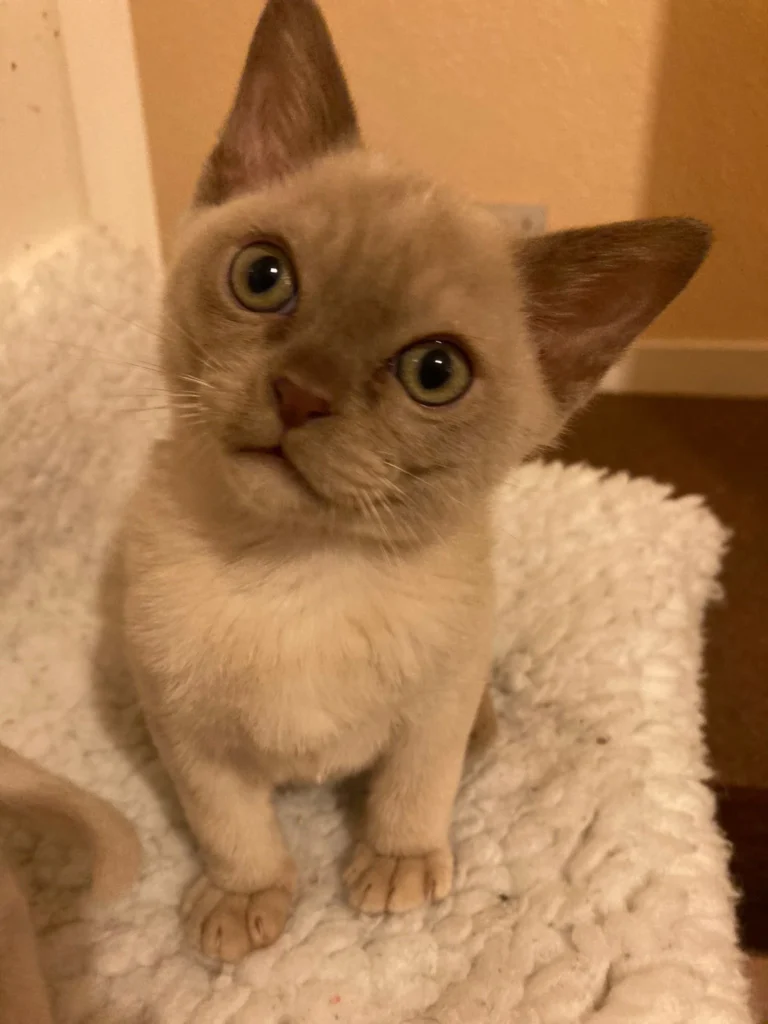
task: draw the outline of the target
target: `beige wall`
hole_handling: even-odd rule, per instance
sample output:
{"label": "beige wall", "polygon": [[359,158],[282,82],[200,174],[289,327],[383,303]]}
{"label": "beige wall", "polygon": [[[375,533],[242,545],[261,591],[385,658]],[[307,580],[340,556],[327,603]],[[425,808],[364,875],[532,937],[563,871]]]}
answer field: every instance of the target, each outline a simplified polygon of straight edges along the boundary
{"label": "beige wall", "polygon": [[[323,5],[347,70],[368,142],[485,200],[546,204],[551,227],[668,212],[692,213],[714,221],[720,239],[715,255],[690,291],[656,327],[656,336],[692,339],[768,339],[768,17],[766,0],[465,0],[324,0]],[[195,174],[228,104],[260,4],[251,0],[131,0],[161,227],[166,239],[189,196]]]}
{"label": "beige wall", "polygon": [[768,343],[768,2],[764,0],[666,0],[656,75],[653,128],[644,169],[643,213],[661,214],[690,209],[715,225],[718,242],[698,282],[676,302],[664,324],[666,336],[737,340],[758,339]]}
{"label": "beige wall", "polygon": [[4,0],[0,5],[0,269],[81,222],[86,217],[86,200],[71,98],[66,71],[56,4],[51,0]]}

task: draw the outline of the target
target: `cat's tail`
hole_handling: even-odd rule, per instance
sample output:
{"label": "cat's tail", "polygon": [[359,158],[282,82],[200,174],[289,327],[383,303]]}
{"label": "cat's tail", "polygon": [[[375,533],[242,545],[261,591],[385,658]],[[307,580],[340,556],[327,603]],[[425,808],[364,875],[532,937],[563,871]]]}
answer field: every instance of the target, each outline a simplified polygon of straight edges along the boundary
{"label": "cat's tail", "polygon": [[141,849],[135,829],[112,805],[0,744],[0,809],[5,808],[29,820],[33,826],[44,825],[48,831],[51,824],[87,840],[92,856],[92,876],[91,895],[96,900],[106,902],[122,895],[134,884],[140,867]]}

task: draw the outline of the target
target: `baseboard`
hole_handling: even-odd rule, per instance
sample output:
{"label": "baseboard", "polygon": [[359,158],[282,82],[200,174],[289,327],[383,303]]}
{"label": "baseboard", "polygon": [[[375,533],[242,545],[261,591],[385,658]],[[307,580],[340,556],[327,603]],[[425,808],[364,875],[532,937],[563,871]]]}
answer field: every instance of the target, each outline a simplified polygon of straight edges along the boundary
{"label": "baseboard", "polygon": [[602,390],[610,392],[768,398],[768,339],[732,342],[726,341],[665,342],[645,341],[629,352],[623,361],[610,372],[603,382]]}

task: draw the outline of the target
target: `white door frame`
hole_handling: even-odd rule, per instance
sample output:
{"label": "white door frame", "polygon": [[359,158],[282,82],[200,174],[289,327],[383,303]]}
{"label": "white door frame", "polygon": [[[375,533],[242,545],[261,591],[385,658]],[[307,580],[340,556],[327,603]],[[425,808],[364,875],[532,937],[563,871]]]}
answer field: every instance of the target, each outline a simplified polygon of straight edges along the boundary
{"label": "white door frame", "polygon": [[127,246],[143,248],[159,268],[161,261],[158,227],[145,124],[129,5],[129,0],[58,0],[60,24],[80,145],[81,159],[91,220],[106,227]]}

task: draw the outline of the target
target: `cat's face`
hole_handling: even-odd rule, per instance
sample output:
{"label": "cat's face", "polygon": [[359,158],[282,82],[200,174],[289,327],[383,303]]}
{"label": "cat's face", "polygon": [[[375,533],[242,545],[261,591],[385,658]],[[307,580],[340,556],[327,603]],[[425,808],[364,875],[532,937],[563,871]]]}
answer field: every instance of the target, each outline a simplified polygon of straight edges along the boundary
{"label": "cat's face", "polygon": [[178,426],[193,431],[217,451],[217,466],[240,497],[274,517],[300,514],[396,532],[445,517],[446,512],[488,489],[511,463],[524,457],[553,424],[554,410],[527,339],[508,236],[493,215],[359,151],[330,156],[289,179],[199,214],[190,225],[169,282],[166,333],[175,337],[168,364],[174,392],[193,392],[197,410],[193,425],[181,417]]}
{"label": "cat's face", "polygon": [[224,488],[235,504],[276,525],[362,532],[397,540],[420,537],[483,498],[508,468],[550,438],[624,347],[683,286],[707,251],[707,230],[691,221],[651,221],[566,233],[518,244],[494,215],[362,151],[346,85],[318,9],[310,0],[271,0],[255,35],[234,107],[206,167],[169,276],[164,330],[169,388],[178,397],[173,427],[214,488]]}

